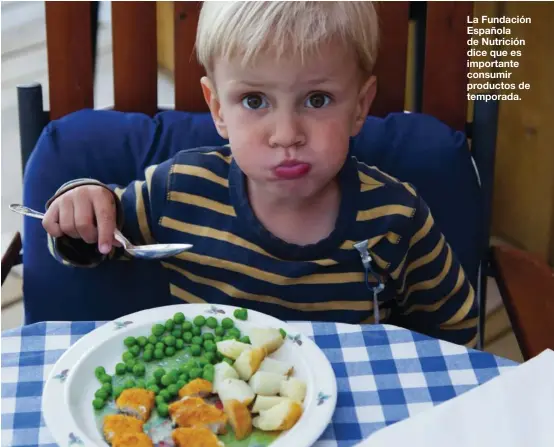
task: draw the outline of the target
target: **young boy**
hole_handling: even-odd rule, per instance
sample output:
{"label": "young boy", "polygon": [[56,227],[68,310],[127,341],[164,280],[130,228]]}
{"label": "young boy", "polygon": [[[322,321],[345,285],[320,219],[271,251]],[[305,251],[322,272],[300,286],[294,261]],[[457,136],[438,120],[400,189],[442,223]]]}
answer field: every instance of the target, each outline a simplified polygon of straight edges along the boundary
{"label": "young boy", "polygon": [[44,226],[52,238],[52,251],[61,262],[90,267],[114,256],[113,230],[118,227],[135,243],[190,243],[195,246],[188,252],[161,262],[170,272],[170,294],[186,302],[210,302],[251,308],[284,319],[324,320],[349,323],[392,322],[449,341],[474,347],[476,340],[477,311],[474,291],[449,245],[435,225],[428,208],[414,188],[349,156],[349,138],[360,131],[376,92],[373,69],[377,52],[377,16],[371,2],[205,2],[200,17],[196,43],[198,56],[208,75],[200,82],[219,135],[229,140],[229,146],[184,150],[168,161],[146,169],[146,181],[136,181],[124,188],[108,186],[87,178],[64,185],[48,203]]}

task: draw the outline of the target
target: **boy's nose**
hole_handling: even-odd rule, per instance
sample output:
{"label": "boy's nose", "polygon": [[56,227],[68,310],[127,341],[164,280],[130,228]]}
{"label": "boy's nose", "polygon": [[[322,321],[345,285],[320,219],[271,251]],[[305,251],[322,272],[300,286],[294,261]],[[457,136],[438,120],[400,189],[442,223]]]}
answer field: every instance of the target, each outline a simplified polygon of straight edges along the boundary
{"label": "boy's nose", "polygon": [[270,147],[283,147],[285,148],[293,146],[300,146],[304,145],[306,139],[302,127],[298,121],[297,118],[289,114],[283,114],[277,118],[274,124],[274,128],[269,140]]}

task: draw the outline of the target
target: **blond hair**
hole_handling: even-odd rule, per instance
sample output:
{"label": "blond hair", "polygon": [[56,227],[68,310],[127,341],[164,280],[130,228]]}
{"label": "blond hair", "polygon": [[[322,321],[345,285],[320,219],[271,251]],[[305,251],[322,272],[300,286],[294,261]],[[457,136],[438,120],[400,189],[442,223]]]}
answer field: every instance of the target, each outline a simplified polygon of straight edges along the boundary
{"label": "blond hair", "polygon": [[284,56],[300,56],[302,61],[310,54],[318,51],[322,43],[337,39],[346,48],[354,48],[360,67],[365,74],[371,74],[376,61],[378,42],[378,18],[372,2],[366,1],[359,2],[349,1],[342,2],[296,1],[248,1],[226,2],[204,1],[200,15],[196,39],[196,50],[198,59],[209,75],[213,72],[215,58],[227,60],[241,56],[243,64],[250,64],[262,52],[271,51],[278,60]]}

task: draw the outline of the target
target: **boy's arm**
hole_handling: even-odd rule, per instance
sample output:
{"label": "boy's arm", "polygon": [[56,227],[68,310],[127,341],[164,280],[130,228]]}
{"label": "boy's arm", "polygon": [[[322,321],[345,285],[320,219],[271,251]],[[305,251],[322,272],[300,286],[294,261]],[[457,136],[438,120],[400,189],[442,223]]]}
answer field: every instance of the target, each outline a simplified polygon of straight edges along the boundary
{"label": "boy's arm", "polygon": [[417,195],[413,225],[414,230],[410,235],[407,252],[404,258],[391,274],[396,284],[401,314],[400,319],[406,322],[409,327],[435,337],[473,348],[477,342],[478,308],[474,290],[457,258],[436,225],[427,206],[421,198]]}
{"label": "boy's arm", "polygon": [[[173,160],[169,160],[161,164],[148,167],[145,172],[145,180],[131,182],[126,188],[111,184],[107,185],[93,179],[80,179],[65,183],[47,203],[47,208],[57,197],[78,186],[93,185],[103,186],[113,192],[116,205],[117,227],[131,242],[137,245],[155,243],[154,234],[161,210],[166,198],[169,175]],[[64,236],[57,238],[48,235],[48,248],[52,255],[59,261],[66,265],[82,267],[94,267],[106,259],[121,258],[126,259],[124,251],[120,248],[114,247],[108,255],[100,253],[96,244],[87,244],[82,240]]]}

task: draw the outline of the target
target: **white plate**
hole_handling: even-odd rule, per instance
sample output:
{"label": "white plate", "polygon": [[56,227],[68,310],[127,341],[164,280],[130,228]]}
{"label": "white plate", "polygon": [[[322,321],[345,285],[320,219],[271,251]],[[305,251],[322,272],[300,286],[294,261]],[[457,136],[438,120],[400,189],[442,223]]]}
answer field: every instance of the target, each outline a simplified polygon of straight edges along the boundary
{"label": "white plate", "polygon": [[293,428],[283,433],[272,443],[271,447],[295,447],[312,446],[322,434],[331,420],[336,404],[337,390],[334,372],[327,358],[312,340],[278,319],[249,309],[247,321],[236,320],[232,315],[236,307],[221,305],[215,306],[207,304],[182,304],[141,311],[103,325],[81,338],[59,358],[46,382],[43,394],[43,411],[45,422],[53,437],[60,446],[93,445],[107,446],[96,425],[92,401],[99,384],[94,374],[95,367],[104,366],[108,374],[113,375],[116,363],[120,362],[124,349],[123,340],[129,336],[149,335],[153,324],[163,323],[177,312],[183,312],[189,321],[197,315],[216,316],[219,320],[230,316],[241,331],[248,333],[248,326],[282,328],[288,333],[282,347],[270,357],[290,362],[294,367],[294,377],[304,380],[308,387],[302,416]]}

